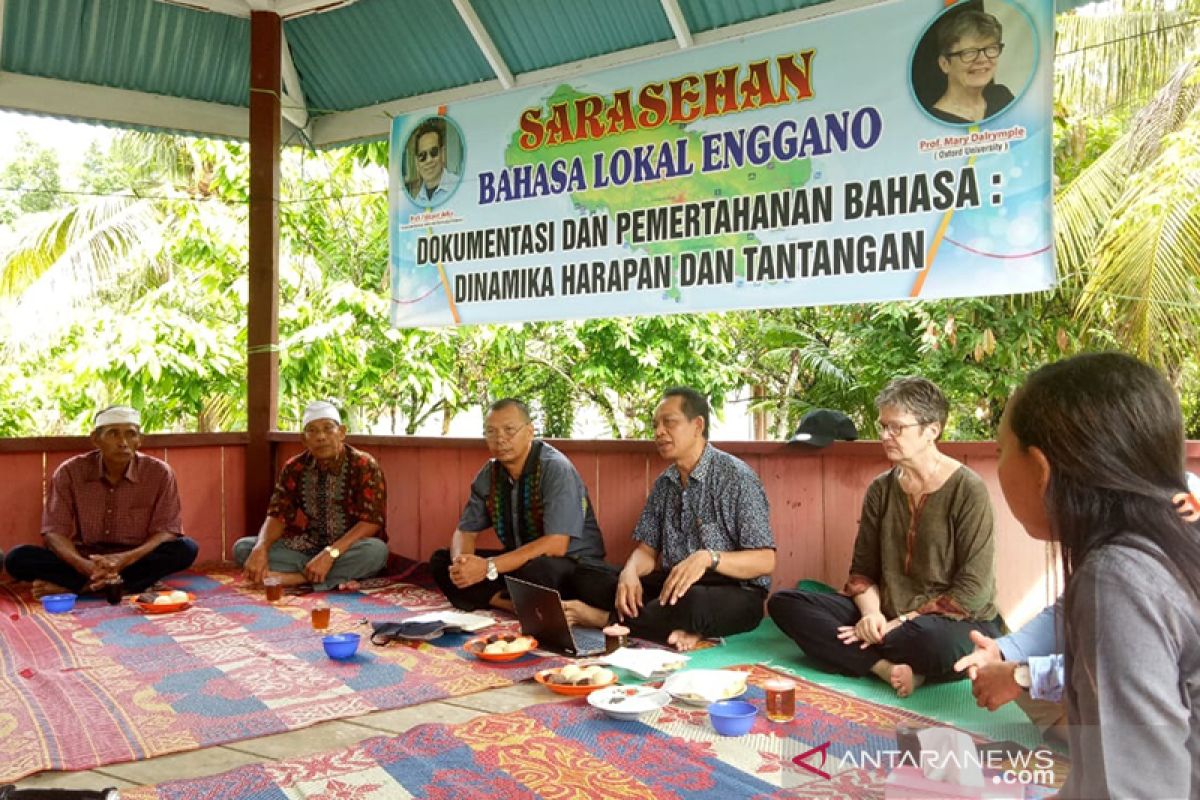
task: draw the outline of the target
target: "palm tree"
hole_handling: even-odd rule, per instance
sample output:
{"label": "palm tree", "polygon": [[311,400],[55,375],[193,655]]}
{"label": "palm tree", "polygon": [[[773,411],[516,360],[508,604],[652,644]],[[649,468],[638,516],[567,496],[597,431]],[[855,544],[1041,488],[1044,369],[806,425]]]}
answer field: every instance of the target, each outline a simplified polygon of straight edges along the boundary
{"label": "palm tree", "polygon": [[1122,345],[1178,375],[1182,364],[1195,357],[1194,337],[1200,326],[1200,54],[1200,19],[1192,1],[1173,11],[1131,2],[1121,12],[1106,16],[1064,15],[1058,20],[1057,95],[1069,128],[1084,130],[1085,120],[1104,113],[1130,117],[1129,107],[1137,108],[1122,134],[1059,191],[1055,199],[1057,255],[1063,288],[1074,300],[1075,313],[1092,325],[1107,323]]}

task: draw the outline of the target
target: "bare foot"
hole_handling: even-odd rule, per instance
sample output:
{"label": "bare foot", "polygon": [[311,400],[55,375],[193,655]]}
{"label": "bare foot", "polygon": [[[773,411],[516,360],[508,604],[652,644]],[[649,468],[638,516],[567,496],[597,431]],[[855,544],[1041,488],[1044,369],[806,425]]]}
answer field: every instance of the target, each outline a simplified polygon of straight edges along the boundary
{"label": "bare foot", "polygon": [[69,589],[63,587],[45,580],[34,580],[31,585],[32,595],[36,599],[49,595],[57,594],[70,593]]}
{"label": "bare foot", "polygon": [[700,642],[703,637],[698,634],[692,633],[682,630],[673,630],[668,638],[668,643],[672,645],[680,652],[690,651]]}
{"label": "bare foot", "polygon": [[492,607],[512,613],[515,609],[512,601],[501,592],[497,592],[491,599],[489,602]]}
{"label": "bare foot", "polygon": [[361,588],[361,584],[356,580],[351,580],[340,584],[337,587],[339,591],[357,591]]}
{"label": "bare foot", "polygon": [[569,625],[593,628],[602,628],[608,624],[608,613],[577,600],[570,600],[562,602]]}
{"label": "bare foot", "polygon": [[898,697],[903,698],[910,696],[914,690],[922,685],[925,679],[923,675],[915,674],[910,666],[906,664],[897,664],[892,667],[888,681],[895,691]]}

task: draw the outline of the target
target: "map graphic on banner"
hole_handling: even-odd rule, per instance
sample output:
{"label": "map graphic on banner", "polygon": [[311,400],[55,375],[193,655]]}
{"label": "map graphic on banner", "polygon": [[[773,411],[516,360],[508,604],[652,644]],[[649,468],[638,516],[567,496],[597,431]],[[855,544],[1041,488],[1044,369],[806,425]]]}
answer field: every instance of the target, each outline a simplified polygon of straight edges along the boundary
{"label": "map graphic on banner", "polygon": [[1048,289],[1055,281],[1052,229],[1051,127],[1053,0],[965,0],[947,8],[941,0],[899,0],[536,87],[517,90],[394,118],[390,138],[391,316],[398,327],[565,319],[1018,293]]}

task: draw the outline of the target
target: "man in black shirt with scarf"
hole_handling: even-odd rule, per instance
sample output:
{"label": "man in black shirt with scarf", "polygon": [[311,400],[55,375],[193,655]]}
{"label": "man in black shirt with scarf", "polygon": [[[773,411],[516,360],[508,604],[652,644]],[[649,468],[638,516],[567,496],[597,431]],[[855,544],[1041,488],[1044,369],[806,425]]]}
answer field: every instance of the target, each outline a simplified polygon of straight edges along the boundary
{"label": "man in black shirt with scarf", "polygon": [[[561,452],[535,437],[527,406],[519,400],[508,398],[493,403],[485,420],[485,441],[493,457],[480,471],[472,483],[470,496],[448,548],[434,552],[430,565],[436,582],[454,606],[467,611],[490,607],[511,610],[512,606],[505,593],[502,576],[506,574],[558,590],[566,600],[575,598],[574,575],[580,562],[602,563],[606,551],[587,490],[577,470]],[[499,550],[475,550],[477,534],[493,527],[503,548]]]}

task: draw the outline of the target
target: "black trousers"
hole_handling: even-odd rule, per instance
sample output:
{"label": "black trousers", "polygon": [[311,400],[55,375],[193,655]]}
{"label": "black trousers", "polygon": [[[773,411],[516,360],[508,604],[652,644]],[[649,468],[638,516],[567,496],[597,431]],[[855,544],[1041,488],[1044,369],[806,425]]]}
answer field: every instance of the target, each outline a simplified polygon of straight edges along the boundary
{"label": "black trousers", "polygon": [[[140,593],[164,577],[186,569],[194,563],[198,552],[198,545],[194,540],[181,536],[161,544],[141,559],[121,571],[125,593]],[[8,555],[6,565],[9,573],[14,579],[22,581],[44,580],[79,594],[87,582],[85,577],[47,548],[31,545],[22,545],[13,549]]]}
{"label": "black trousers", "polygon": [[[451,557],[448,549],[440,549],[433,553],[430,560],[430,568],[435,581],[452,605],[461,610],[470,611],[490,607],[490,601],[497,593],[507,591],[503,574],[493,581],[485,580],[465,588],[458,588],[450,578]],[[561,594],[564,600],[577,598],[575,574],[580,562],[568,557],[541,556],[531,560],[517,570],[505,574],[539,585],[555,589]],[[476,550],[476,555],[486,558],[502,555],[506,550]]]}
{"label": "black trousers", "polygon": [[968,634],[975,629],[990,637],[1001,636],[1000,617],[982,622],[953,620],[939,615],[926,614],[904,623],[887,635],[881,644],[861,649],[860,644],[845,645],[837,637],[838,627],[855,625],[862,616],[853,600],[842,595],[790,590],[782,590],[773,595],[768,602],[768,610],[772,619],[805,653],[849,675],[862,676],[869,674],[872,666],[882,658],[896,664],[907,664],[918,674],[934,680],[949,680],[965,677],[965,673],[954,673],[953,663],[974,650]]}
{"label": "black trousers", "polygon": [[[767,590],[709,571],[673,605],[663,605],[657,600],[670,571],[657,569],[641,578],[644,604],[637,617],[623,619],[624,623],[635,637],[665,643],[672,631],[681,630],[707,637],[727,636],[752,630],[761,622]],[[616,593],[620,569],[611,565],[582,565],[576,576],[581,600],[590,606],[614,613]]]}

